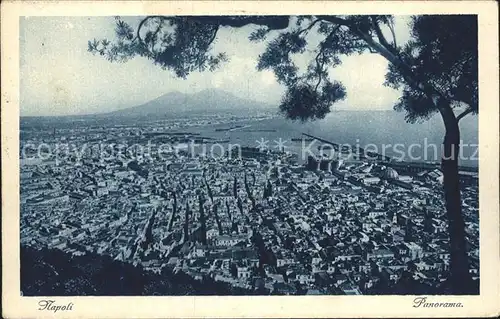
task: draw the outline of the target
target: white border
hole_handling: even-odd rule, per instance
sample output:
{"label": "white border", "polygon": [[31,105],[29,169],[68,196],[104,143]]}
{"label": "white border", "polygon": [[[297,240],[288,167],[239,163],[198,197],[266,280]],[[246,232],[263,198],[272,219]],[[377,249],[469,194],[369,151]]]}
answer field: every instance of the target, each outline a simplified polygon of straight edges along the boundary
{"label": "white border", "polygon": [[[86,317],[107,318],[191,318],[214,317],[235,318],[294,317],[457,317],[490,316],[499,315],[499,265],[500,261],[499,238],[499,150],[498,33],[498,8],[494,1],[436,1],[338,2],[260,1],[211,2],[207,1],[137,2],[128,1],[84,2],[23,2],[18,1],[1,3],[2,108],[1,113],[2,163],[2,253],[3,317],[10,318]],[[74,306],[72,312],[58,312],[55,316],[50,312],[38,311],[38,302],[44,297],[21,297],[19,278],[19,28],[19,16],[60,16],[178,14],[318,14],[329,14],[390,14],[471,13],[479,15],[480,89],[479,141],[480,209],[480,296],[450,296],[428,297],[428,301],[445,302],[463,302],[464,308],[412,308],[414,296],[371,296],[205,297],[52,297],[61,304],[72,302]]]}

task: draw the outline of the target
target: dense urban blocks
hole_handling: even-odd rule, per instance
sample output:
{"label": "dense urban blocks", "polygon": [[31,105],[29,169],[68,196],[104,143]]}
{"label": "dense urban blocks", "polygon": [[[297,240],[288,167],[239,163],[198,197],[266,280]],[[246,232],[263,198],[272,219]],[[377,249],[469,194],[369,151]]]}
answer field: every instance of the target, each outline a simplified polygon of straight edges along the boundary
{"label": "dense urban blocks", "polygon": [[[439,164],[398,162],[385,159],[327,160],[314,156],[302,163],[290,152],[241,147],[242,157],[226,156],[215,159],[205,155],[170,152],[164,162],[130,155],[100,158],[98,152],[83,153],[81,160],[56,162],[50,158],[34,161],[21,160],[21,241],[22,293],[26,295],[77,294],[93,295],[204,294],[214,293],[223,295],[282,294],[318,295],[335,294],[446,294],[450,293],[449,272],[450,262],[448,230],[444,207]],[[478,193],[477,169],[461,167],[460,176],[470,262],[469,271],[473,280],[471,291],[479,292]],[[22,142],[56,141],[71,135],[75,143],[86,143],[89,133],[62,128],[54,138],[53,131],[38,131],[23,137]],[[147,144],[149,131],[158,131],[154,124],[137,134],[129,135],[124,127],[110,126],[100,139]],[[55,287],[56,272],[67,276]],[[180,144],[179,135],[170,134],[171,142]],[[76,263],[76,271],[67,271]]]}

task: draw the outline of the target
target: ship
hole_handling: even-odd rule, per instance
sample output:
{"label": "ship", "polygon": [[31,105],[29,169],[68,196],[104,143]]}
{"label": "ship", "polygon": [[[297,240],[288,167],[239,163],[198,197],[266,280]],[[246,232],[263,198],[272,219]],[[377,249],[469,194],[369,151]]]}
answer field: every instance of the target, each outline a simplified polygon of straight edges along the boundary
{"label": "ship", "polygon": [[245,127],[242,125],[235,125],[233,126],[232,126],[228,128],[216,128],[215,131],[218,132],[222,132],[229,131]]}
{"label": "ship", "polygon": [[301,142],[303,141],[310,142],[314,140],[314,138],[292,138],[291,141],[296,142]]}

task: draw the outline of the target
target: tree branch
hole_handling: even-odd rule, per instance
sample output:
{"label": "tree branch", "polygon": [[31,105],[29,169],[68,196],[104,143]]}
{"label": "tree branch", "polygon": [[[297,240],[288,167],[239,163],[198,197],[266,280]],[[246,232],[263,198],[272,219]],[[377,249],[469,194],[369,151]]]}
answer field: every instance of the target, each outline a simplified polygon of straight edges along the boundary
{"label": "tree branch", "polygon": [[212,44],[216,37],[219,29],[219,25],[218,27],[217,25],[213,33],[211,38],[210,39],[208,43],[207,48]]}
{"label": "tree branch", "polygon": [[[338,30],[341,26],[342,25],[337,25],[337,27],[326,37],[324,41],[319,44],[320,48],[318,53],[315,58],[316,63],[318,70],[318,81],[315,87],[315,91],[317,92],[317,90],[320,84],[323,79],[323,74],[325,61],[320,62],[319,59],[320,55],[324,55],[324,51],[325,49],[324,44],[328,42],[328,41]],[[318,21],[320,20],[315,20]]]}
{"label": "tree branch", "polygon": [[395,48],[397,49],[397,44],[395,32],[394,25],[392,20],[389,20],[388,26],[391,32],[393,39],[393,43]]}
{"label": "tree branch", "polygon": [[[452,99],[447,93],[442,92],[430,84],[423,82],[416,78],[410,66],[405,63],[398,55],[396,55],[381,44],[374,41],[372,37],[360,30],[355,25],[349,26],[351,31],[362,39],[371,47],[384,57],[398,69],[402,76],[408,83],[411,86],[415,89],[419,90],[425,94],[433,103],[442,115],[443,117],[448,114],[452,109],[444,106],[448,106]],[[442,102],[444,98],[448,102],[446,103]]]}
{"label": "tree branch", "polygon": [[[388,48],[390,45],[387,47],[379,43],[375,42],[371,36],[363,32],[355,25],[349,21],[335,16],[317,16],[322,20],[341,25],[346,26],[355,34],[361,39],[365,41],[369,47],[380,54],[396,67],[401,68],[402,75],[406,78],[419,89],[423,89],[422,85],[417,82],[413,77],[412,71],[410,66],[403,62],[397,54]],[[388,44],[387,42],[381,33],[380,29],[376,23],[374,27],[378,37],[379,30],[383,41]]]}
{"label": "tree branch", "polygon": [[163,25],[163,19],[160,19],[158,26],[152,37],[152,41],[151,50],[153,53],[154,54],[156,54],[154,47],[156,44],[157,36]]}
{"label": "tree branch", "polygon": [[[289,25],[289,16],[190,16],[187,18],[200,23],[211,24],[215,26],[226,26],[238,28],[251,24],[266,26],[271,30],[275,30],[286,29]],[[138,26],[135,39],[138,39],[140,43],[144,45],[144,42],[140,34],[142,28],[149,19],[158,18],[162,20],[167,20],[173,17],[155,15],[157,16],[148,16],[141,20]]]}
{"label": "tree branch", "polygon": [[315,24],[321,21],[321,19],[316,19],[315,21],[311,23],[308,27],[301,30],[297,33],[299,35],[310,30]]}
{"label": "tree branch", "polygon": [[381,45],[382,45],[388,50],[394,54],[397,55],[397,51],[390,45],[384,36],[377,21],[375,16],[370,16],[372,25],[374,29],[378,39]]}
{"label": "tree branch", "polygon": [[277,30],[286,29],[289,25],[290,16],[192,16],[188,18],[201,22],[222,26],[226,26],[238,28],[251,24],[266,26],[272,30]]}
{"label": "tree branch", "polygon": [[459,121],[467,115],[473,112],[473,109],[471,108],[466,109],[464,112],[460,113],[456,118],[458,123],[458,121]]}
{"label": "tree branch", "polygon": [[417,82],[412,73],[411,67],[407,65],[397,56],[393,52],[389,51],[386,47],[381,44],[374,41],[372,37],[364,33],[355,27],[350,27],[351,30],[363,40],[372,48],[380,54],[385,58],[391,63],[399,68],[404,78],[417,88],[422,89],[424,88]]}
{"label": "tree branch", "polygon": [[324,64],[324,60],[321,64],[319,61],[319,56],[323,54],[323,49],[324,51],[323,47],[318,53],[315,58],[316,63],[318,70],[318,81],[315,87],[315,92],[317,92],[317,90],[322,80],[322,75]]}
{"label": "tree branch", "polygon": [[318,16],[319,19],[330,22],[336,24],[347,26],[351,26],[353,24],[349,21],[335,16]]}
{"label": "tree branch", "polygon": [[441,109],[442,107],[442,103],[438,103],[440,98],[446,97],[449,101],[451,98],[438,90],[434,87],[428,84],[421,82],[417,79],[416,79],[410,66],[405,63],[399,56],[381,44],[376,42],[371,36],[363,32],[355,25],[349,21],[335,16],[317,16],[322,20],[341,25],[346,26],[356,35],[361,39],[365,41],[368,46],[373,50],[377,52],[385,58],[391,63],[396,66],[405,80],[414,88],[422,91],[429,97],[440,111],[441,112],[446,111]]}
{"label": "tree branch", "polygon": [[154,18],[167,19],[166,17],[162,16],[148,16],[141,20],[139,24],[136,32],[136,36],[134,40],[137,39],[138,39],[141,44],[144,45],[144,42],[140,34],[141,29],[148,20]]}

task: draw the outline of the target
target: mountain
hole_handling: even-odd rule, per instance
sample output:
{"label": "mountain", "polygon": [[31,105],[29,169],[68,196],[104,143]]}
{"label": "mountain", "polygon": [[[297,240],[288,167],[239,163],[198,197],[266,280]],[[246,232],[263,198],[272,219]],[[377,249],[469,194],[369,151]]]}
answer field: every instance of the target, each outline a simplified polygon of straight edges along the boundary
{"label": "mountain", "polygon": [[232,94],[222,90],[212,89],[207,89],[200,92],[190,94],[186,94],[179,92],[170,92],[159,97],[144,104],[125,109],[112,112],[106,115],[123,116],[163,116],[185,114],[202,114],[221,113],[250,114],[260,111],[268,110],[269,111],[276,111],[278,107],[267,104],[237,97]]}

